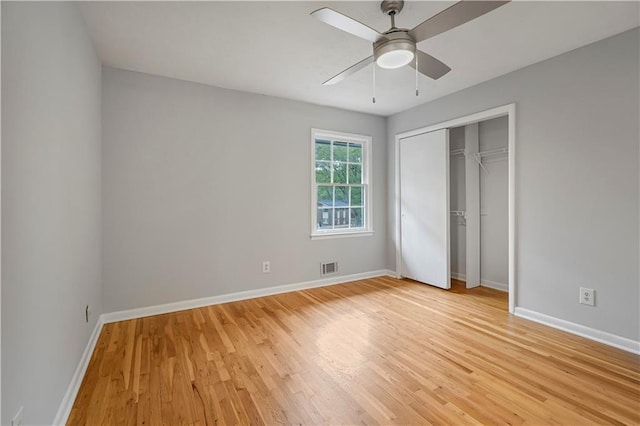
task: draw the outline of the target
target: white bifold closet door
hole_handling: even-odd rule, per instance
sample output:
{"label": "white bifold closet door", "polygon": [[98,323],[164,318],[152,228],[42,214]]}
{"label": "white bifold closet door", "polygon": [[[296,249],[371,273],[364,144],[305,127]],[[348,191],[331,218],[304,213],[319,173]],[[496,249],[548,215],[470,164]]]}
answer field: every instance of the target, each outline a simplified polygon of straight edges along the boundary
{"label": "white bifold closet door", "polygon": [[400,139],[400,174],[401,276],[446,289],[450,288],[449,171],[449,137],[448,128],[406,138]]}

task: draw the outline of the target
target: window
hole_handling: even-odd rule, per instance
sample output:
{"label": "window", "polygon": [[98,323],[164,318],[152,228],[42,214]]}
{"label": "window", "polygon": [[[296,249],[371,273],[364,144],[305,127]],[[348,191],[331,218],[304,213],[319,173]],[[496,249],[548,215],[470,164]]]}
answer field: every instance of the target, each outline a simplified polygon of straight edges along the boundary
{"label": "window", "polygon": [[371,138],[367,136],[348,134],[312,129],[312,238],[354,235],[371,235],[371,202],[369,178],[370,172],[370,152]]}

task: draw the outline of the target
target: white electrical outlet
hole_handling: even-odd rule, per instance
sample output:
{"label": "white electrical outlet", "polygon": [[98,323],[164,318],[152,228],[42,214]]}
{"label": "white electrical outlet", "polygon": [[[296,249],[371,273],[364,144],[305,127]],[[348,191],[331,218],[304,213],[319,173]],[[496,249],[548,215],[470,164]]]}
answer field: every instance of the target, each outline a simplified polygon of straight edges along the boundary
{"label": "white electrical outlet", "polygon": [[581,287],[580,292],[579,303],[591,306],[595,306],[595,290],[593,289],[585,288]]}
{"label": "white electrical outlet", "polygon": [[23,408],[22,405],[16,414],[12,419],[11,422],[11,426],[22,426],[23,422]]}
{"label": "white electrical outlet", "polygon": [[262,272],[265,273],[269,273],[270,271],[270,261],[263,261],[262,266]]}

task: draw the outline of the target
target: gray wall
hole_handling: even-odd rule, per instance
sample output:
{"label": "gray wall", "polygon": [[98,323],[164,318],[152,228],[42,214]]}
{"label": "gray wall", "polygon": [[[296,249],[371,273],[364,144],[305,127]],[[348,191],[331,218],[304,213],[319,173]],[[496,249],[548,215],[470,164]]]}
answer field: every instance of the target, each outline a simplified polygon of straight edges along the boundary
{"label": "gray wall", "polygon": [[[480,269],[481,277],[481,283],[508,286],[508,158],[507,154],[482,158],[483,165],[486,170],[480,169],[480,203],[481,247],[480,251],[481,265]],[[508,117],[500,117],[491,120],[487,120],[479,123],[478,128],[480,152],[508,146]]]}
{"label": "gray wall", "polygon": [[[2,311],[2,424],[7,424],[22,404],[24,424],[51,424],[95,324],[95,320],[101,312],[101,163],[100,156],[101,120],[100,115],[101,67],[85,31],[84,23],[75,5],[68,3],[2,3]],[[85,304],[93,305],[94,314],[90,323],[85,323]]]}
{"label": "gray wall", "polygon": [[[444,121],[513,102],[517,104],[516,132],[517,284],[517,306],[636,340],[640,340],[639,247],[638,233],[639,199],[639,47],[640,32],[637,28],[390,117],[388,121],[388,212],[390,223],[394,223],[394,137],[397,133]],[[596,289],[596,308],[577,304],[579,286]],[[390,231],[387,262],[392,269],[395,264],[395,238]]]}
{"label": "gray wall", "polygon": [[[340,275],[384,269],[386,265],[386,120],[380,117],[202,85],[161,77],[103,67],[103,164],[104,304],[107,312],[320,279],[320,261],[338,261]],[[373,236],[310,241],[310,140],[312,127],[373,136]],[[271,274],[262,274],[262,260],[271,260]]]}

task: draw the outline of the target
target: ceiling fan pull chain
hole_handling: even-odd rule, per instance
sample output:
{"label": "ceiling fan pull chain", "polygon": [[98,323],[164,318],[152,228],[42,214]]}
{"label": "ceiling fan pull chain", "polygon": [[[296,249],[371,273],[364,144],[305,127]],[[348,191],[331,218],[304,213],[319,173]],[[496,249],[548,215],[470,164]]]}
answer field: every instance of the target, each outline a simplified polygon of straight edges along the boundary
{"label": "ceiling fan pull chain", "polygon": [[373,75],[372,82],[373,90],[372,103],[376,104],[375,91],[375,75],[376,65],[374,62],[373,67],[373,72],[372,77]]}
{"label": "ceiling fan pull chain", "polygon": [[416,55],[415,58],[415,82],[416,92],[416,96],[419,96],[418,77],[418,55]]}

